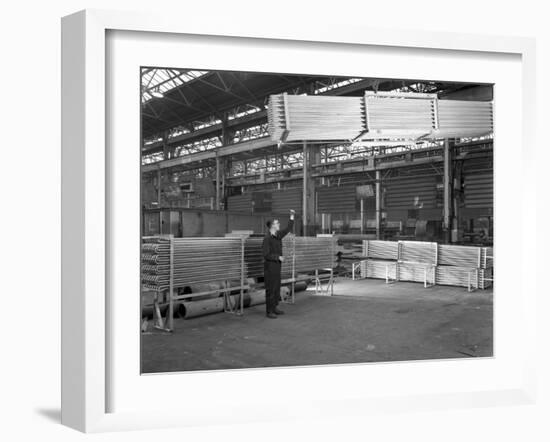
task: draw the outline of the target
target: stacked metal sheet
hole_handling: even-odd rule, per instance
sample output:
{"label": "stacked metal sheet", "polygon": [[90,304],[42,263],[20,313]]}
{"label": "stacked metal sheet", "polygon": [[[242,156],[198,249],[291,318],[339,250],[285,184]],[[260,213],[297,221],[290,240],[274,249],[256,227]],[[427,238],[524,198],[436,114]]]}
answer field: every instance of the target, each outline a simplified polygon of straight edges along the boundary
{"label": "stacked metal sheet", "polygon": [[382,138],[392,138],[409,137],[416,138],[430,134],[436,127],[436,95],[416,94],[379,94],[367,92],[365,96],[367,128],[368,132],[362,135],[361,139]]}
{"label": "stacked metal sheet", "polygon": [[398,260],[398,242],[394,241],[370,240],[363,240],[363,256],[370,259],[393,260]]}
{"label": "stacked metal sheet", "polygon": [[481,266],[481,253],[482,249],[479,247],[469,246],[447,245],[441,244],[438,249],[438,264],[446,266],[451,266],[476,268]]}
{"label": "stacked metal sheet", "polygon": [[364,107],[364,99],[359,97],[312,96],[280,94],[282,95],[271,95],[268,108],[268,128],[272,139],[278,141],[286,141],[309,140],[313,141],[326,140],[350,140],[356,138],[365,130]]}
{"label": "stacked metal sheet", "polygon": [[441,285],[446,285],[466,287],[479,288],[478,278],[479,280],[479,269],[475,267],[465,267],[444,265],[446,266],[437,266],[436,271],[436,284]]}
{"label": "stacked metal sheet", "polygon": [[487,288],[492,285],[493,273],[493,247],[483,247],[448,245],[441,245],[431,242],[407,241],[387,241],[369,240],[363,242],[363,257],[368,258],[361,262],[360,267],[362,277],[373,278],[387,278],[402,281],[421,282],[431,284],[449,285],[476,288]]}
{"label": "stacked metal sheet", "polygon": [[393,261],[389,261],[373,259],[368,259],[361,262],[361,273],[362,277],[370,278],[385,279],[387,278],[395,281],[396,277],[397,263]]}
{"label": "stacked metal sheet", "polygon": [[268,128],[272,139],[276,141],[318,141],[339,140],[343,141],[355,139],[371,140],[386,139],[451,138],[479,136],[493,132],[493,102],[449,100],[439,100],[434,94],[373,92],[366,92],[364,97],[350,97],[291,95],[283,94],[270,96],[268,110]]}
{"label": "stacked metal sheet", "polygon": [[493,107],[492,102],[451,100],[438,100],[438,129],[434,132],[433,136],[439,138],[472,137],[484,135],[493,131]]}
{"label": "stacked metal sheet", "polygon": [[431,242],[409,241],[399,241],[399,260],[401,261],[415,263],[422,263],[430,265],[437,265],[437,243]]}
{"label": "stacked metal sheet", "polygon": [[[190,287],[208,284],[214,281],[223,281],[241,279],[242,263],[242,238],[177,238],[173,240],[173,288]],[[147,288],[160,291],[170,288],[170,239],[159,238],[155,241],[148,241],[142,245],[142,284]]]}
{"label": "stacked metal sheet", "polygon": [[397,262],[397,275],[396,280],[401,281],[418,282],[422,283],[435,284],[435,266],[426,263],[410,262]]}
{"label": "stacked metal sheet", "polygon": [[306,272],[318,269],[322,269],[333,268],[335,263],[335,239],[327,237],[294,237],[295,257],[295,272]]}

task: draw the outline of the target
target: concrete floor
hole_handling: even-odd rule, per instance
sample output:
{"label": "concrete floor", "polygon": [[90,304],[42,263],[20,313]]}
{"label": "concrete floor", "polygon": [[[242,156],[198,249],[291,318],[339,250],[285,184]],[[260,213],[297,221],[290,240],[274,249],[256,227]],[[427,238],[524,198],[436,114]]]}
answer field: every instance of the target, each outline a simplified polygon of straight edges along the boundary
{"label": "concrete floor", "polygon": [[142,339],[142,373],[326,364],[493,356],[493,292],[489,290],[470,293],[464,288],[438,286],[426,289],[421,284],[401,282],[389,285],[380,280],[368,280],[352,281],[344,278],[335,284],[335,295],[331,297],[313,295],[311,290],[297,294],[295,305],[281,305],[286,314],[273,320],[265,318],[265,305],[248,308],[242,317],[222,313],[188,320],[175,319],[175,334],[143,334]]}

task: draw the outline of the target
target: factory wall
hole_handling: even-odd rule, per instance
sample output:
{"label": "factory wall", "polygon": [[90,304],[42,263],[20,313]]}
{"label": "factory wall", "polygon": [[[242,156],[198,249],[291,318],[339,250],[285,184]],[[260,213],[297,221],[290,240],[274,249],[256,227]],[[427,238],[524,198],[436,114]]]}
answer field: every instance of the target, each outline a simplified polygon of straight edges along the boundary
{"label": "factory wall", "polygon": [[[162,234],[171,234],[177,237],[201,237],[222,236],[234,230],[251,230],[255,233],[260,234],[266,231],[266,222],[270,218],[270,214],[258,214],[196,209],[154,209],[144,211],[142,228],[143,236],[152,236]],[[288,221],[288,215],[278,217],[284,227]]]}

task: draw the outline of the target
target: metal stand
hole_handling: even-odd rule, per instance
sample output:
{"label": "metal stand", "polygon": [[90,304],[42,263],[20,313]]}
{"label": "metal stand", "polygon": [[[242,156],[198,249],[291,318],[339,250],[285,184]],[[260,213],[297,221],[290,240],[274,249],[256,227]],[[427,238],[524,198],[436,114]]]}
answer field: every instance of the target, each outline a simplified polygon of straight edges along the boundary
{"label": "metal stand", "polygon": [[[478,282],[479,279],[478,270],[476,269],[469,272],[468,273],[468,286],[467,288],[468,292],[473,292],[473,291],[477,290]],[[472,273],[475,273],[475,285],[472,285],[471,283],[472,277]]]}
{"label": "metal stand", "polygon": [[319,275],[319,269],[315,269],[315,295],[333,296],[334,290],[334,274],[332,268],[326,268],[320,270],[328,271],[330,276],[328,282],[324,288],[321,279]]}

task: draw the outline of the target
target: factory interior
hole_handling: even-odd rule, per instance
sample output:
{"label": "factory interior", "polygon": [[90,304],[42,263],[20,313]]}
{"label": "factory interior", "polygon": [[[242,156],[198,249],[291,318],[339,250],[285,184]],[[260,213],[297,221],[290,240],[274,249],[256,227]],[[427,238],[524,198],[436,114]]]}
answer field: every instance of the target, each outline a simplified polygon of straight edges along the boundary
{"label": "factory interior", "polygon": [[[141,373],[147,373],[488,357],[493,357],[493,84],[275,73],[237,72],[145,67],[141,68]],[[281,307],[286,313],[275,320],[266,319],[262,248],[267,220],[278,219],[285,228],[292,209],[296,212],[294,225],[283,241]]]}

